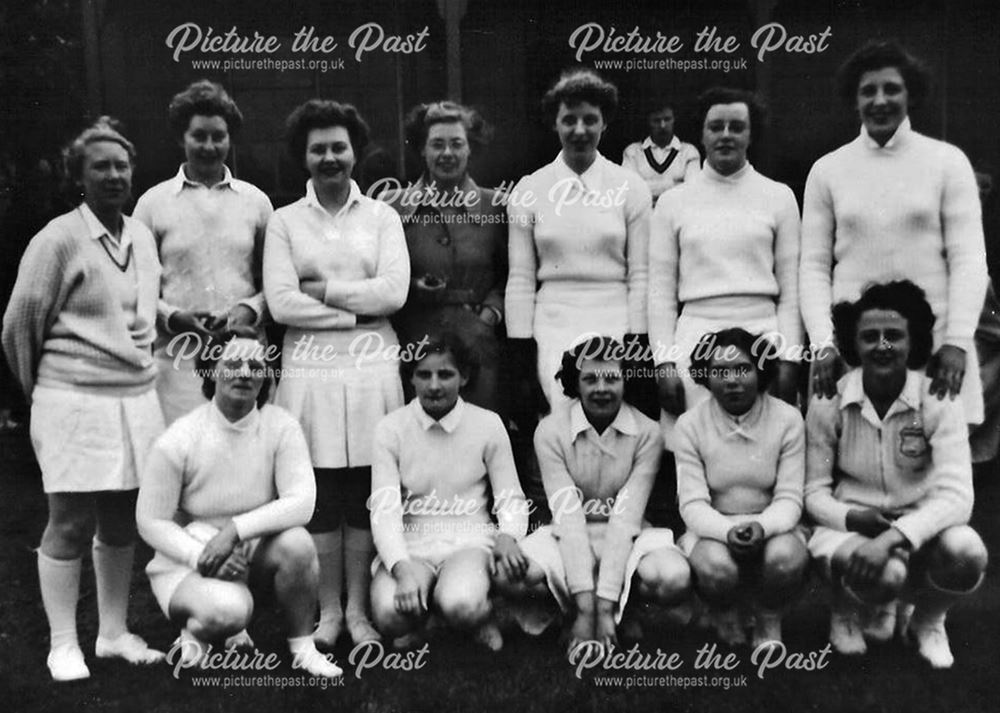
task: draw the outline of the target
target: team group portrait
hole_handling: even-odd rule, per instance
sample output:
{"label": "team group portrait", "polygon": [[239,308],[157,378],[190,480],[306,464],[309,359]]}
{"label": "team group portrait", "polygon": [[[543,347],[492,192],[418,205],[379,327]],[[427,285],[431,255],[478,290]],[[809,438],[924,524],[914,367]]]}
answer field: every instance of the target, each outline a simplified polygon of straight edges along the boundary
{"label": "team group portrait", "polygon": [[1000,544],[1000,210],[994,190],[1000,151],[991,119],[1000,111],[1000,13],[991,2],[727,0],[618,3],[461,0],[128,3],[123,0],[7,0],[0,9],[0,207],[2,343],[0,391],[0,697],[12,711],[530,711],[995,711],[1000,585],[990,564]]}

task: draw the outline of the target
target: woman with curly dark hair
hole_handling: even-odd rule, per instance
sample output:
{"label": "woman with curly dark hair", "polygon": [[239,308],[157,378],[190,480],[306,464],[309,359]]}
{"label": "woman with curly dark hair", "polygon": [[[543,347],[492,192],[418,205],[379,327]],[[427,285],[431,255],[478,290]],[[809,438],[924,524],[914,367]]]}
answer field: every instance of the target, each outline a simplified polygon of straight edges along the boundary
{"label": "woman with curly dark hair", "polygon": [[928,92],[928,73],[922,63],[894,42],[871,42],[850,56],[840,71],[840,96],[861,117],[861,133],[856,139],[819,159],[811,170],[805,187],[800,274],[803,319],[818,358],[812,370],[812,389],[827,397],[834,397],[841,358],[833,343],[832,304],[857,298],[867,283],[906,278],[921,286],[937,319],[934,334],[935,350],[927,368],[936,397],[961,395],[968,423],[979,423],[983,416],[982,395],[973,337],[988,282],[979,198],[973,170],[966,156],[955,146],[917,133],[910,127],[910,112],[922,104]]}
{"label": "woman with curly dark hair", "polygon": [[[309,445],[317,483],[317,508],[310,524],[320,561],[319,593],[321,616],[315,639],[323,647],[333,646],[344,624],[355,643],[379,638],[367,616],[371,562],[373,554],[367,499],[370,493],[374,429],[381,417],[404,404],[396,363],[399,341],[387,318],[404,304],[411,276],[400,217],[386,203],[363,196],[351,176],[358,155],[368,142],[368,127],[353,106],[314,98],[295,109],[286,121],[289,156],[310,174],[304,198],[275,212],[268,225],[264,261],[264,283],[268,306],[275,321],[286,326],[283,354],[283,372],[274,400],[299,419]],[[340,602],[346,574],[346,613]]]}
{"label": "woman with curly dark hair", "polygon": [[137,202],[134,215],[154,233],[163,270],[158,316],[159,336],[156,347],[158,367],[157,390],[167,424],[204,402],[193,355],[211,330],[230,325],[258,325],[265,316],[261,266],[266,225],[273,210],[269,199],[258,187],[235,178],[225,162],[233,140],[243,127],[243,114],[221,85],[201,79],[173,97],[168,110],[173,136],[184,152],[185,160],[175,176],[149,189]]}
{"label": "woman with curly dark hair", "polygon": [[[958,598],[978,588],[987,562],[987,551],[978,534],[967,525],[972,511],[973,491],[970,452],[961,401],[935,398],[921,371],[931,356],[935,318],[922,289],[907,280],[869,286],[855,303],[838,303],[832,314],[841,353],[852,369],[839,380],[834,398],[813,397],[807,416],[806,510],[818,524],[809,541],[809,550],[831,581],[834,592],[829,641],[842,654],[863,654],[867,639],[886,642],[897,632],[915,639],[922,657],[936,668],[948,668],[954,663],[945,628],[945,613]],[[910,603],[897,605],[899,597]]]}
{"label": "woman with curly dark hair", "polygon": [[[478,379],[470,382],[462,394],[470,402],[493,411],[500,411],[501,397],[499,388],[500,342],[497,332],[503,319],[504,287],[507,277],[507,233],[505,211],[492,190],[479,187],[469,174],[469,162],[488,141],[492,130],[476,110],[448,101],[417,105],[410,113],[406,123],[407,143],[420,154],[425,167],[419,180],[405,189],[393,191],[380,197],[395,207],[404,221],[412,277],[406,305],[393,319],[402,339],[410,343],[445,330],[460,334],[473,350],[480,367]],[[404,389],[412,395],[412,388],[404,381]]]}
{"label": "woman with curly dark hair", "polygon": [[542,411],[566,398],[554,377],[564,352],[590,334],[604,334],[626,342],[635,357],[646,342],[647,327],[646,310],[647,272],[651,195],[643,179],[603,157],[597,148],[618,106],[618,89],[591,69],[576,69],[565,72],[543,98],[543,111],[563,148],[552,162],[520,180],[509,197],[509,275],[505,298],[510,353],[525,381],[536,378],[548,403],[538,403]]}

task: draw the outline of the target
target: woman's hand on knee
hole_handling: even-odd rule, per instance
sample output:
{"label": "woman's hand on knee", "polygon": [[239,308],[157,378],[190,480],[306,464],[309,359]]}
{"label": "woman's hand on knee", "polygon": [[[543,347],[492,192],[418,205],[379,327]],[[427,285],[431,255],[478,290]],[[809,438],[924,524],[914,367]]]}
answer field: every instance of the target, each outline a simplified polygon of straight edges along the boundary
{"label": "woman's hand on knee", "polygon": [[414,570],[414,564],[408,560],[402,560],[393,567],[392,575],[396,583],[396,591],[394,597],[394,605],[397,612],[405,615],[420,616],[427,612],[428,587],[423,583]]}
{"label": "woman's hand on knee", "polygon": [[858,546],[850,556],[844,574],[844,582],[855,591],[860,591],[876,587],[881,581],[883,573],[895,547],[899,545],[903,536],[891,528],[881,535]]}
{"label": "woman's hand on knee", "polygon": [[237,547],[219,568],[215,576],[218,579],[229,581],[248,581],[249,575],[249,562],[245,556],[241,548]]}
{"label": "woman's hand on knee", "polygon": [[514,539],[508,534],[502,533],[497,535],[492,555],[492,570],[491,574],[495,575],[499,572],[500,576],[507,582],[515,583],[523,580],[527,573],[529,565],[528,559],[523,553]]}
{"label": "woman's hand on knee", "polygon": [[198,572],[205,577],[221,578],[218,573],[227,562],[239,543],[239,536],[234,523],[231,519],[205,546],[198,560]]}
{"label": "woman's hand on knee", "polygon": [[757,521],[750,521],[733,526],[727,533],[727,546],[734,560],[738,562],[744,562],[755,559],[761,556],[765,542],[765,534],[762,526]]}

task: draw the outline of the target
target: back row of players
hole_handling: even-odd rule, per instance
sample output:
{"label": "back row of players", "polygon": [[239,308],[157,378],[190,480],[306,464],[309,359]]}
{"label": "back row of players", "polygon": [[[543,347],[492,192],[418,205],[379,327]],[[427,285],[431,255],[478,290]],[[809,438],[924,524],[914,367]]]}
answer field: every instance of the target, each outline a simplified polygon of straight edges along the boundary
{"label": "back row of players", "polygon": [[[125,628],[137,487],[139,531],[158,553],[147,569],[162,610],[181,626],[185,651],[224,635],[241,644],[254,602],[246,583],[271,585],[289,613],[289,648],[312,673],[337,676],[339,669],[315,650],[332,647],[344,628],[356,644],[389,635],[405,646],[430,609],[497,648],[503,639],[489,615],[491,586],[526,600],[516,613],[525,629],[538,631],[560,610],[572,615],[571,642],[615,643],[630,591],[672,606],[685,601],[693,582],[721,638],[735,644],[752,623],[756,644],[780,638],[780,608],[802,584],[810,550],[835,585],[830,641],[843,653],[863,652],[865,637],[889,639],[898,623],[935,667],[952,665],[943,616],[954,598],[979,586],[986,550],[967,523],[973,502],[966,426],[983,418],[972,337],[987,282],[979,201],[971,167],[959,149],[913,132],[907,114],[926,94],[926,73],[898,45],[865,45],[842,67],[842,94],[862,118],[860,137],[816,162],[807,182],[802,224],[792,191],[754,171],[746,151],[760,119],[756,97],[740,90],[712,89],[701,97],[705,162],[662,130],[624,155],[652,184],[600,155],[597,145],[618,104],[616,87],[587,69],[565,73],[542,101],[563,148],[555,160],[519,182],[505,208],[467,174],[469,158],[488,133],[481,116],[449,101],[419,106],[408,119],[408,138],[427,164],[419,182],[374,200],[350,178],[369,131],[353,106],[309,100],[288,117],[288,152],[310,174],[304,198],[275,212],[261,191],[233,177],[224,162],[243,117],[221,86],[198,81],[172,100],[169,118],[187,158],[175,177],[150,189],[126,217],[135,149],[108,120],[85,130],[67,150],[67,172],[82,186],[83,204],[42,229],[25,253],[4,323],[3,348],[32,405],[32,437],[50,507],[39,555],[39,578],[51,630],[50,671],[57,681],[89,676],[75,630],[81,556],[91,537],[101,619],[95,653],[145,663],[161,656]],[[552,411],[535,432],[535,451],[554,521],[525,538],[527,511],[504,420],[530,433],[538,414]],[[670,529],[644,527],[643,514],[665,445],[676,456],[679,503],[688,532],[675,544]],[[269,319],[286,327],[275,406],[267,406],[266,365],[254,330]],[[808,447],[796,401],[803,319],[812,344]],[[635,402],[661,424],[622,400],[629,379]],[[815,531],[800,525],[804,497]]]}

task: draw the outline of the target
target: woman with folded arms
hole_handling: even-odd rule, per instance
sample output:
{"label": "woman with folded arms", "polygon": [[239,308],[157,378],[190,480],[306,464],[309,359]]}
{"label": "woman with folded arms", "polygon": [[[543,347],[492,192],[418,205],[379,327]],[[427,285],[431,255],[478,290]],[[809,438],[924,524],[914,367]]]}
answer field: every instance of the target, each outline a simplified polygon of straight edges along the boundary
{"label": "woman with folded arms", "polygon": [[[415,360],[401,362],[402,377],[411,382],[417,398],[386,417],[377,425],[371,503],[372,530],[379,556],[373,566],[372,607],[378,629],[395,638],[416,634],[430,612],[438,612],[448,626],[475,631],[478,639],[495,651],[503,645],[500,632],[490,620],[491,573],[496,570],[520,575],[528,564],[515,543],[525,535],[529,515],[515,467],[510,442],[503,424],[497,414],[464,401],[458,392],[476,378],[473,355],[456,334],[444,333],[411,350]],[[491,522],[490,502],[498,523]]]}
{"label": "woman with folded arms", "polygon": [[[834,308],[833,319],[839,350],[852,369],[838,381],[836,394],[831,400],[814,395],[807,416],[807,462],[805,506],[817,525],[809,541],[809,550],[831,581],[834,595],[830,629],[830,643],[842,654],[864,654],[867,640],[888,641],[895,631],[916,640],[920,655],[936,668],[948,668],[954,663],[944,623],[947,610],[961,597],[974,591],[981,583],[987,561],[985,545],[968,523],[973,507],[973,483],[967,430],[961,401],[935,398],[921,371],[932,354],[934,315],[921,289],[907,280],[871,286],[853,303],[840,303]],[[913,606],[895,605],[900,596]]]}
{"label": "woman with folded arms", "polygon": [[[309,173],[305,197],[275,212],[268,224],[264,260],[264,286],[268,307],[275,322],[285,325],[282,374],[274,402],[290,411],[301,423],[310,449],[317,485],[316,511],[310,524],[320,561],[320,619],[315,640],[323,647],[332,647],[345,624],[354,644],[379,638],[368,618],[370,571],[373,554],[367,499],[370,493],[374,429],[380,419],[404,403],[396,361],[398,340],[388,318],[404,304],[411,277],[401,219],[388,204],[363,196],[351,176],[358,155],[368,142],[368,128],[353,106],[313,98],[295,109],[287,120],[288,154]],[[346,578],[346,612],[340,603]]]}
{"label": "woman with folded arms", "polygon": [[50,628],[49,671],[56,682],[83,679],[90,675],[77,639],[76,612],[80,590],[81,556],[91,540],[99,616],[96,656],[122,658],[132,663],[154,663],[164,657],[125,627],[134,553],[136,494],[145,457],[164,427],[155,389],[156,369],[152,354],[160,273],[155,243],[146,226],[121,212],[130,199],[135,150],[109,117],[103,117],[77,137],[66,150],[66,174],[81,187],[83,200],[78,208],[54,219],[32,239],[23,257],[3,325],[3,346],[10,366],[31,405],[31,437],[48,502],[48,520],[38,552],[39,585]]}
{"label": "woman with folded arms", "polygon": [[781,639],[781,612],[803,587],[809,561],[803,530],[799,527],[802,509],[805,456],[804,426],[798,410],[766,392],[776,370],[771,343],[738,327],[703,335],[691,358],[692,379],[709,390],[712,397],[684,413],[677,423],[677,467],[679,508],[688,529],[678,543],[690,560],[697,592],[712,608],[712,617],[720,639],[731,645],[745,643],[744,613],[753,616],[753,646]]}
{"label": "woman with folded arms", "polygon": [[267,196],[253,185],[235,178],[225,163],[232,142],[240,133],[244,119],[236,104],[219,84],[201,79],[173,97],[168,111],[171,128],[186,157],[175,176],[149,189],[138,199],[133,216],[147,225],[156,239],[163,271],[158,315],[160,335],[156,345],[158,394],[167,424],[204,402],[199,375],[194,373],[196,345],[206,339],[210,331],[228,326],[259,324],[265,315],[261,270],[265,229],[273,208]]}

